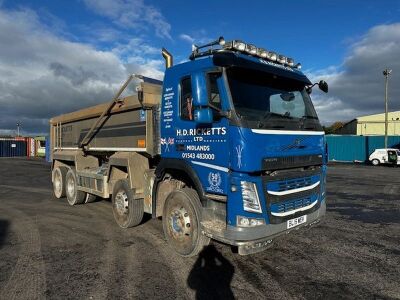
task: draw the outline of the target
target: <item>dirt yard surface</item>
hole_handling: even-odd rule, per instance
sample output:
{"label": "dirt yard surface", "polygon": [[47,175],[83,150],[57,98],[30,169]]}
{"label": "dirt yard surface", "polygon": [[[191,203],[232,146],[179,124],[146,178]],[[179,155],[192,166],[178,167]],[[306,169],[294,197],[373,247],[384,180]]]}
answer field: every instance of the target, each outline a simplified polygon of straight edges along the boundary
{"label": "dirt yard surface", "polygon": [[334,165],[329,167],[328,186],[327,216],[321,224],[306,231],[298,231],[275,242],[272,248],[252,256],[240,256],[232,252],[230,247],[214,242],[197,257],[187,259],[177,256],[164,241],[161,220],[148,219],[136,228],[122,230],[114,223],[110,203],[106,200],[72,207],[66,201],[53,199],[50,178],[50,165],[40,160],[14,159],[1,158],[0,163],[0,299],[8,299],[141,299],[212,299],[232,297],[246,299],[400,299],[400,168],[345,165]]}

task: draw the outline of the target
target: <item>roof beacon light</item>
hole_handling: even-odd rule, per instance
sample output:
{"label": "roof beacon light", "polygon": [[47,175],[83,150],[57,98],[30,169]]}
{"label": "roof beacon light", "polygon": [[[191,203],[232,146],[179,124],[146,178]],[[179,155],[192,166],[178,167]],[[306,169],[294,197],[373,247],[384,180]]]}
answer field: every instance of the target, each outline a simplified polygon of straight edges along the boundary
{"label": "roof beacon light", "polygon": [[257,49],[255,45],[250,44],[246,44],[245,48],[245,52],[246,52],[252,55],[256,55],[257,53]]}
{"label": "roof beacon light", "polygon": [[300,70],[302,66],[301,65],[300,63],[297,63],[294,67]]}

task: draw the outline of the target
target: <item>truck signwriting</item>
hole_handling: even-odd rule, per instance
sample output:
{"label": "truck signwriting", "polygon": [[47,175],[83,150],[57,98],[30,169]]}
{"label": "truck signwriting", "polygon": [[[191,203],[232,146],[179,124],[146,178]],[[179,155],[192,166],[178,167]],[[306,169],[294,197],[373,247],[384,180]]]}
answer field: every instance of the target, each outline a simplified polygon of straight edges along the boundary
{"label": "truck signwriting", "polygon": [[[293,229],[312,225],[320,221],[325,213],[325,189],[327,156],[325,137],[310,97],[313,85],[291,58],[236,40],[226,43],[222,37],[216,41],[194,49],[189,61],[173,66],[171,56],[164,48],[162,53],[167,63],[163,82],[139,75],[131,75],[110,103],[102,104],[52,118],[50,122],[51,134],[52,178],[56,198],[66,197],[70,205],[92,202],[96,197],[111,198],[113,214],[118,225],[124,228],[139,225],[145,212],[162,219],[164,233],[169,244],[182,256],[195,256],[211,238],[238,247],[239,254],[255,253],[269,247],[274,238]],[[137,94],[121,98],[122,93],[131,81],[135,81]],[[317,84],[327,93],[327,84],[322,81]]]}

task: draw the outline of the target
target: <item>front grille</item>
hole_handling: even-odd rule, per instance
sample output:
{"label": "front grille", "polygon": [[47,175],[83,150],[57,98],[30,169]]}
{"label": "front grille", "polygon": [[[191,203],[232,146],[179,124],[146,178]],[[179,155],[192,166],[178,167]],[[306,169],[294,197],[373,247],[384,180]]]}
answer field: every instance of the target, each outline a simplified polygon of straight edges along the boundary
{"label": "front grille", "polygon": [[262,168],[267,171],[285,169],[311,166],[322,165],[323,163],[322,155],[321,154],[317,155],[309,155],[297,156],[279,157],[267,158],[263,159],[262,164]]}
{"label": "front grille", "polygon": [[289,201],[273,204],[271,206],[271,211],[280,213],[292,211],[300,208],[308,206],[316,200],[316,198],[311,196],[309,196],[301,199],[297,199]]}
{"label": "front grille", "polygon": [[305,178],[301,178],[293,179],[278,183],[278,190],[281,191],[285,191],[303,187],[310,186],[312,181],[312,177],[307,177]]}
{"label": "front grille", "polygon": [[[301,215],[312,212],[319,208],[320,204],[319,202],[313,207],[305,212],[301,211],[287,216],[275,216],[271,214],[271,212],[282,213],[287,212],[308,206],[319,198],[321,188],[320,184],[312,189],[298,192],[281,195],[277,195],[269,194],[268,191],[283,192],[290,190],[311,186],[319,181],[321,184],[321,169],[319,168],[313,170],[301,171],[286,173],[288,174],[283,173],[277,176],[263,176],[264,188],[264,193],[268,210],[269,219],[271,224],[278,224]],[[294,173],[298,173],[296,177],[294,177]]]}
{"label": "front grille", "polygon": [[265,193],[269,203],[272,204],[278,203],[286,201],[290,201],[296,199],[300,199],[305,198],[309,196],[315,195],[319,195],[320,193],[320,186],[317,186],[311,190],[301,191],[301,192],[284,195],[273,195]]}

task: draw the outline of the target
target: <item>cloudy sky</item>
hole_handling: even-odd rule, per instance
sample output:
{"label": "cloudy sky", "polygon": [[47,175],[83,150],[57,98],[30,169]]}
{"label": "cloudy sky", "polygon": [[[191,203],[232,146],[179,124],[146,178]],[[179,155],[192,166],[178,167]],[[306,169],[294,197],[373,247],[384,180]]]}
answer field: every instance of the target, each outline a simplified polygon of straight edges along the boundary
{"label": "cloudy sky", "polygon": [[302,63],[304,71],[315,81],[325,79],[330,84],[330,92],[326,95],[316,91],[312,95],[321,120],[325,125],[337,120],[346,121],[360,115],[382,112],[383,108],[384,82],[382,70],[387,67],[393,69],[389,86],[390,110],[400,109],[400,0],[365,1],[327,1],[317,6],[313,0],[293,1],[252,1],[250,5],[243,6],[243,1],[199,1],[95,0],[50,0],[34,1],[0,0],[0,134],[14,134],[17,122],[21,123],[25,134],[47,133],[48,129],[48,119],[53,116],[80,108],[109,100],[129,73],[137,73],[162,79],[164,66],[160,54],[160,49],[163,45],[174,54],[175,62],[187,60],[192,43],[202,43],[222,35],[227,39],[240,39],[293,57]]}

